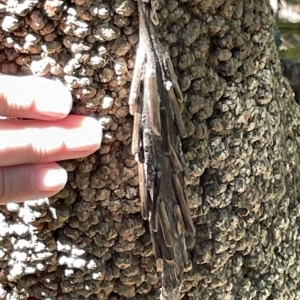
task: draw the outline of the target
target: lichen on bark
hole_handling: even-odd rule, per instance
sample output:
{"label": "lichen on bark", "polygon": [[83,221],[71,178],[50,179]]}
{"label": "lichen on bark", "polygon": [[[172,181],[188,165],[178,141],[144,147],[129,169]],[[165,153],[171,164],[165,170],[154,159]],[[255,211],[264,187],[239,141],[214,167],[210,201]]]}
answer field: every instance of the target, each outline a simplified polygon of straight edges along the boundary
{"label": "lichen on bark", "polygon": [[[243,0],[229,1],[169,0],[159,11],[160,24],[156,29],[159,40],[169,52],[184,96],[185,108],[183,112],[188,138],[182,140],[185,160],[188,168],[189,202],[197,233],[188,245],[194,269],[185,274],[182,290],[184,299],[299,299],[299,202],[299,128],[300,112],[287,81],[283,78],[273,38],[273,18],[268,1]],[[99,117],[105,130],[102,148],[90,157],[61,163],[68,170],[69,180],[64,190],[52,198],[1,207],[0,220],[0,299],[157,299],[161,280],[156,270],[147,222],[141,219],[136,163],[130,153],[132,119],[129,114],[127,101],[138,39],[138,17],[134,0],[93,1],[87,0],[61,1],[25,1],[21,3],[11,0],[1,5],[0,58],[2,73],[17,75],[33,73],[38,76],[61,79],[74,95],[74,113]]]}

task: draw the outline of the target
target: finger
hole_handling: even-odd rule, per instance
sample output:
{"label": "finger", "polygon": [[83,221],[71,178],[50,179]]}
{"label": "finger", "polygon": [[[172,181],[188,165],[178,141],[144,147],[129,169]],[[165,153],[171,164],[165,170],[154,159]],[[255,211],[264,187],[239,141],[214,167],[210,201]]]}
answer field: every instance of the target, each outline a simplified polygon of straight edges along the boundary
{"label": "finger", "polygon": [[93,118],[75,115],[68,115],[65,119],[51,122],[47,121],[31,120],[0,120],[0,167],[27,164],[35,164],[62,160],[88,156],[99,149],[102,138],[102,131],[99,122]]}
{"label": "finger", "polygon": [[65,185],[67,181],[67,172],[57,164],[53,163],[38,165],[28,165],[8,167],[0,168],[0,204],[2,205],[8,202],[21,202],[27,200],[34,200],[46,197],[49,197],[59,192]]}
{"label": "finger", "polygon": [[23,76],[21,77],[4,75],[0,75],[0,116],[11,117],[46,120],[59,119],[63,118],[69,114],[72,106],[72,98],[70,92],[66,89],[61,82],[34,76]]}

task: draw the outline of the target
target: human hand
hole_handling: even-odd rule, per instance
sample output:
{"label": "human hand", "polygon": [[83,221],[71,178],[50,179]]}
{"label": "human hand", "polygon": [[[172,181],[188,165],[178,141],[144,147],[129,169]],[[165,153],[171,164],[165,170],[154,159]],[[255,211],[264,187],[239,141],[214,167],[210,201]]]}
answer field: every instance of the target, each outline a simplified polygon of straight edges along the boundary
{"label": "human hand", "polygon": [[[102,138],[102,131],[98,121],[90,117],[75,115],[68,115],[71,109],[72,101],[70,93],[61,83],[46,79],[32,76],[19,77],[0,75],[0,116],[8,117],[0,119],[0,205],[9,202],[19,202],[31,199],[37,199],[54,195],[63,188],[67,180],[67,172],[54,161],[88,156],[97,150],[100,146]],[[26,118],[26,120],[14,119],[10,118]]]}

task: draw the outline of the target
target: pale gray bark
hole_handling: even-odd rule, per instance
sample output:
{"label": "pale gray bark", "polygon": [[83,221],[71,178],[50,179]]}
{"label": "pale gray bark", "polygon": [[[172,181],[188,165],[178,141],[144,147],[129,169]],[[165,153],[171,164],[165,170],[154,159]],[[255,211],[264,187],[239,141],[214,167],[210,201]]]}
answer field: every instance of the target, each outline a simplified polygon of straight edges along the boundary
{"label": "pale gray bark", "polygon": [[[185,106],[183,117],[188,137],[182,140],[184,155],[189,175],[187,180],[190,206],[196,230],[196,238],[187,241],[193,267],[186,275],[181,289],[184,299],[300,299],[299,220],[299,128],[300,112],[287,81],[283,78],[273,38],[273,18],[268,0],[227,0],[167,0],[159,12],[160,23],[156,28],[158,38],[170,54],[183,96]],[[29,73],[30,69],[37,75],[59,78],[69,86],[74,96],[74,112],[100,117],[104,128],[104,141],[100,150],[86,159],[62,163],[69,172],[69,182],[65,189],[53,199],[2,207],[0,215],[0,299],[157,299],[162,275],[157,272],[147,223],[141,217],[136,164],[130,152],[132,122],[127,103],[135,53],[138,40],[138,17],[134,0],[93,1],[89,0],[60,1],[30,1],[20,2],[10,1],[0,7],[2,17],[0,58],[3,73],[16,74]]]}

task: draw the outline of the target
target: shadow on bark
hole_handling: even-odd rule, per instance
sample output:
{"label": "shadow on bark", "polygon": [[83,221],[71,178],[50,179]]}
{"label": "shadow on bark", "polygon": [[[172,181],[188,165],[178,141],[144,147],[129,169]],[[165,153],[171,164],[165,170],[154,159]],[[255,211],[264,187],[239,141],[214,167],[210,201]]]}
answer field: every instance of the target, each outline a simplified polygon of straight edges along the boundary
{"label": "shadow on bark", "polygon": [[[190,175],[185,181],[188,185],[189,203],[197,233],[195,238],[187,241],[193,267],[185,276],[181,289],[184,299],[299,299],[299,212],[299,128],[300,112],[287,81],[282,75],[281,68],[273,38],[273,18],[268,1],[180,0],[166,2],[159,12],[160,24],[156,29],[159,40],[170,53],[184,98],[185,109],[182,114],[189,137],[182,139],[184,156]],[[157,299],[161,282],[161,274],[156,271],[148,225],[141,217],[136,163],[130,153],[132,118],[129,114],[127,102],[138,36],[138,17],[134,0],[103,1],[76,0],[72,1],[29,1],[1,4],[1,47],[0,59],[3,74],[30,74],[59,78],[71,89],[74,96],[74,113],[100,117],[104,130],[103,145],[99,151],[87,158],[61,163],[69,172],[69,181],[65,189],[51,199],[1,207],[0,252],[0,299]]]}

